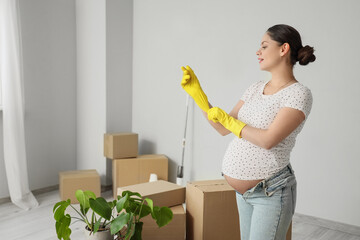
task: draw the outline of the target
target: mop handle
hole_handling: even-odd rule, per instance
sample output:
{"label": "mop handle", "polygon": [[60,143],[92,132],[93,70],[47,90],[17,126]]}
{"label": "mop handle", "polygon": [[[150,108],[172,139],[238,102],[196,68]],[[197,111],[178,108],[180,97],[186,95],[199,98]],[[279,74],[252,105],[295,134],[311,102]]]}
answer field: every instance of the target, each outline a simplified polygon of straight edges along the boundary
{"label": "mop handle", "polygon": [[189,99],[189,95],[187,95],[186,100],[186,114],[185,121],[184,136],[182,142],[182,162],[181,166],[183,166],[184,162],[185,147],[186,141],[187,124],[188,118],[188,113]]}

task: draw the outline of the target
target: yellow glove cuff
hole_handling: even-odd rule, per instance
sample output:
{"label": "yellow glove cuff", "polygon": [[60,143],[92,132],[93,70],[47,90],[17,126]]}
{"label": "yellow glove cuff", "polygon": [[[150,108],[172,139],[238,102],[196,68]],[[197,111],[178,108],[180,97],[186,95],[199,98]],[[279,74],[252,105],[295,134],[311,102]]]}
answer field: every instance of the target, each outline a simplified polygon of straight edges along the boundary
{"label": "yellow glove cuff", "polygon": [[230,116],[229,117],[229,122],[228,126],[223,126],[232,132],[237,136],[240,138],[243,138],[241,137],[241,133],[242,129],[247,125],[245,123],[241,121]]}
{"label": "yellow glove cuff", "polygon": [[221,109],[217,107],[213,107],[207,112],[208,114],[208,119],[216,123],[216,122],[220,122],[224,127],[236,135],[237,137],[241,138],[241,132],[242,130],[247,124],[231,116]]}

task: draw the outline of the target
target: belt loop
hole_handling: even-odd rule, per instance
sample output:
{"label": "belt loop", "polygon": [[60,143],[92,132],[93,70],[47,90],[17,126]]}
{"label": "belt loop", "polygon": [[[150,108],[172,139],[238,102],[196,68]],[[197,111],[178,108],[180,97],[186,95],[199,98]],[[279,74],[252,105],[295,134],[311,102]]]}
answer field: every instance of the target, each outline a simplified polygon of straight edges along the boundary
{"label": "belt loop", "polygon": [[288,168],[291,174],[294,174],[294,169],[293,171],[292,167],[290,163],[288,164]]}
{"label": "belt loop", "polygon": [[262,184],[262,188],[265,189],[266,185],[266,180],[264,178],[261,182]]}

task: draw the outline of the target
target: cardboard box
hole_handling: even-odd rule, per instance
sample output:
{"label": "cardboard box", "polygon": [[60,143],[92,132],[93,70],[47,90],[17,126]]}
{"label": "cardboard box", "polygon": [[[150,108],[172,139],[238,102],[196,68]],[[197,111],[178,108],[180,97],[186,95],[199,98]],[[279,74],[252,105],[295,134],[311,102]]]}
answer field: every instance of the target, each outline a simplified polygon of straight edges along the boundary
{"label": "cardboard box", "polygon": [[292,222],[291,222],[287,233],[286,236],[286,240],[291,240],[292,238]]}
{"label": "cardboard box", "polygon": [[124,158],[137,157],[138,153],[138,134],[134,133],[108,133],[104,134],[104,156],[111,159],[117,159]]}
{"label": "cardboard box", "polygon": [[183,205],[179,205],[177,206],[171,207],[173,214],[173,218],[171,222],[167,225],[163,227],[159,228],[154,219],[149,215],[142,219],[143,223],[142,238],[145,240],[184,240],[186,231],[186,214]]}
{"label": "cardboard box", "polygon": [[59,191],[61,200],[65,200],[70,199],[72,203],[78,203],[75,194],[78,189],[80,189],[84,191],[88,190],[94,192],[97,197],[101,196],[101,188],[100,177],[96,170],[79,170],[75,171],[69,171],[59,172]]}
{"label": "cardboard box", "polygon": [[147,197],[153,200],[154,206],[158,206],[161,207],[165,206],[170,207],[180,205],[185,202],[185,187],[183,187],[173,183],[161,180],[157,180],[159,181],[143,183],[119,188],[118,189],[116,194],[121,195],[123,191],[130,190],[128,191],[136,192],[140,193],[144,198]]}
{"label": "cardboard box", "polygon": [[186,187],[186,220],[187,230],[186,237],[190,240],[216,240],[220,239],[233,240],[239,240],[240,236],[239,217],[236,202],[236,198],[234,189],[228,185],[225,180],[211,180],[209,181],[205,181],[189,182]]}
{"label": "cardboard box", "polygon": [[[186,185],[186,217],[187,231],[186,235],[188,240],[211,240],[215,239],[240,240],[240,233],[239,218],[236,200],[236,195],[234,189],[227,184],[226,180],[215,180],[191,182]],[[291,224],[287,233],[286,240],[291,240],[292,224]]]}
{"label": "cardboard box", "polygon": [[112,161],[112,174],[113,188],[114,198],[116,198],[117,188],[137,184],[142,183],[149,182],[150,174],[153,173],[157,174],[159,180],[168,180],[168,158],[163,155],[141,155],[135,158],[121,159],[116,159]]}

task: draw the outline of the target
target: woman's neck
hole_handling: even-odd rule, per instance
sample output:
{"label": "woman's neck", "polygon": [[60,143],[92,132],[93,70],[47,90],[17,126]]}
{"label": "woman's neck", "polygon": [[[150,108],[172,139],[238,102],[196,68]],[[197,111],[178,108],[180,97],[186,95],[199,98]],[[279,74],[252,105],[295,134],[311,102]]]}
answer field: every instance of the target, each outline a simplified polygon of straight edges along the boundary
{"label": "woman's neck", "polygon": [[270,83],[273,87],[277,87],[293,81],[297,81],[293,73],[293,72],[292,68],[288,68],[288,67],[285,69],[279,69],[275,71],[271,71],[271,78]]}

